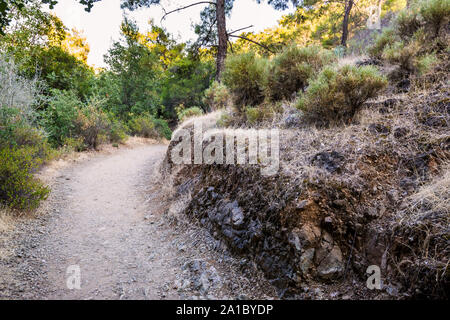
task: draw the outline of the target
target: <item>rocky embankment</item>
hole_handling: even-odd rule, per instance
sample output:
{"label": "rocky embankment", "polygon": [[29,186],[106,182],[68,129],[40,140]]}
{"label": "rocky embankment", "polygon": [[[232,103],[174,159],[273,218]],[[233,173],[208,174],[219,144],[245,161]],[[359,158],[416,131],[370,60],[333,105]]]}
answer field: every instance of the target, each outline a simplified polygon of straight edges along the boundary
{"label": "rocky embankment", "polygon": [[[420,193],[446,182],[438,179],[447,174],[450,146],[448,131],[450,112],[448,88],[441,86],[432,91],[397,96],[369,103],[355,123],[344,128],[317,129],[292,125],[291,117],[285,122],[280,122],[280,171],[271,177],[262,177],[258,165],[174,165],[170,153],[177,142],[172,141],[162,170],[172,178],[176,197],[191,196],[181,212],[208,229],[221,246],[237,256],[246,258],[247,263],[257,265],[276,288],[281,297],[314,298],[411,298],[420,297],[435,298],[448,296],[448,210],[435,202],[416,204]],[[375,265],[381,269],[382,290],[370,290],[366,287],[367,267]],[[215,122],[208,116],[195,121],[205,121],[204,129],[215,128]],[[192,121],[184,124],[184,129],[192,129]]]}

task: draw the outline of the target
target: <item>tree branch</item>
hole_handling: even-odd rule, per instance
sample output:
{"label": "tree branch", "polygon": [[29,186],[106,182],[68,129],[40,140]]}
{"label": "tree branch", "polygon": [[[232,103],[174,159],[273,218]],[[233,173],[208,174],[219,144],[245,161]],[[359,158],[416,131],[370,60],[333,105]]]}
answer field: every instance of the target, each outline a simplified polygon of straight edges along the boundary
{"label": "tree branch", "polygon": [[211,26],[210,27],[206,36],[203,38],[201,46],[202,45],[206,44],[204,43],[210,40],[209,39],[209,38],[212,32],[212,30],[215,25],[217,21],[217,19],[214,19],[213,23],[209,25]]}
{"label": "tree branch", "polygon": [[216,5],[216,3],[215,2],[207,1],[200,1],[186,6],[175,9],[171,11],[167,12],[163,9],[165,13],[161,19],[161,21],[165,19],[168,15],[175,12],[181,11],[183,10],[197,5],[204,4]]}
{"label": "tree branch", "polygon": [[250,25],[250,26],[242,28],[229,32],[228,31],[228,35],[230,35],[239,31],[245,30],[246,29],[254,27],[252,26],[254,25]]}
{"label": "tree branch", "polygon": [[233,35],[229,34],[230,37],[233,37],[242,39],[253,43],[257,45],[274,54],[275,54],[275,52],[266,46],[262,44],[248,38],[243,36]]}
{"label": "tree branch", "polygon": [[230,46],[231,52],[232,53],[234,54],[233,45],[232,43],[229,39],[227,40]]}

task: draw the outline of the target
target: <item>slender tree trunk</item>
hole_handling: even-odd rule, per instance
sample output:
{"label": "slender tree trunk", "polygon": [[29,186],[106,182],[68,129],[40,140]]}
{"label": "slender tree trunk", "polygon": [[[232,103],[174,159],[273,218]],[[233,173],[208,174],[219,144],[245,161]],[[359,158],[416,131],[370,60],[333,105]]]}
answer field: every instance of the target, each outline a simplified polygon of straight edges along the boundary
{"label": "slender tree trunk", "polygon": [[216,13],[218,33],[218,51],[216,61],[216,80],[220,82],[222,73],[224,66],[225,60],[227,53],[227,44],[228,38],[226,30],[226,25],[225,4],[225,0],[217,0],[216,9]]}
{"label": "slender tree trunk", "polygon": [[346,0],[345,3],[345,9],[343,23],[342,36],[341,40],[341,44],[343,47],[347,47],[348,31],[349,20],[350,14],[352,8],[354,3],[353,0]]}

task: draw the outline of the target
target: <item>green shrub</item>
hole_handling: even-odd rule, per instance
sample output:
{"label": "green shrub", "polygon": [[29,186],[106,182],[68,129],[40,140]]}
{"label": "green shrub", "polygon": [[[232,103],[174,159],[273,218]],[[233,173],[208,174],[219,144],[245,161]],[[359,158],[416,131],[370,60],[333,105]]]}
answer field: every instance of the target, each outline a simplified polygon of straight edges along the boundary
{"label": "green shrub", "polygon": [[311,81],[309,86],[298,102],[297,107],[303,111],[306,117],[312,120],[327,123],[337,120],[350,120],[363,104],[367,100],[374,97],[386,86],[387,82],[374,67],[370,66],[357,67],[346,65],[338,69],[330,67],[324,68],[315,80]]}
{"label": "green shrub", "polygon": [[47,161],[51,159],[55,154],[55,150],[52,149],[42,131],[36,128],[29,126],[20,126],[15,128],[14,133],[14,144],[10,146],[25,147],[34,147],[35,152],[34,157]]}
{"label": "green shrub", "polygon": [[387,28],[383,30],[381,34],[376,37],[374,42],[373,45],[368,48],[368,52],[371,57],[377,59],[381,59],[382,57],[383,52],[386,47],[395,43],[398,39],[398,38],[394,29],[392,28]]}
{"label": "green shrub", "polygon": [[204,95],[203,102],[209,106],[211,110],[217,110],[222,109],[227,107],[231,98],[230,94],[226,86],[216,81],[214,81],[210,87],[206,90]]}
{"label": "green shrub", "polygon": [[325,50],[318,46],[301,47],[291,46],[286,49],[274,58],[271,65],[268,69],[266,87],[269,98],[273,101],[292,98],[292,95],[305,88],[309,78],[321,70],[323,66],[327,65],[336,59],[334,54],[331,51]]}
{"label": "green shrub", "polygon": [[[127,128],[112,114],[107,114],[103,111],[104,101],[95,98],[86,104],[80,101],[73,92],[63,91],[53,91],[54,96],[50,103],[48,108],[43,114],[43,124],[49,135],[49,139],[54,146],[64,146],[71,150],[82,151],[88,148],[97,148],[102,142],[123,142],[126,138],[126,134]],[[81,137],[83,142],[79,143]]]}
{"label": "green shrub", "polygon": [[39,205],[40,201],[45,199],[49,193],[49,189],[42,185],[40,181],[33,177],[33,173],[42,163],[42,159],[36,157],[37,151],[35,147],[23,147],[21,148],[4,148],[0,150],[0,202],[12,208],[22,210],[35,208]]}
{"label": "green shrub", "polygon": [[450,15],[450,0],[427,0],[425,1],[421,1],[420,6],[420,13],[423,18],[425,22],[426,27],[428,27],[434,36],[438,36],[440,29],[445,25],[449,23]]}
{"label": "green shrub", "polygon": [[85,145],[83,137],[68,137],[64,139],[63,148],[63,150],[67,152],[73,152],[73,151],[77,152],[81,152],[86,150],[88,146]]}
{"label": "green shrub", "polygon": [[203,114],[203,110],[201,108],[197,107],[194,106],[194,107],[187,108],[182,110],[178,115],[178,118],[181,122],[191,117],[195,116],[199,116]]}
{"label": "green shrub", "polygon": [[406,44],[402,41],[398,41],[388,46],[383,50],[382,58],[390,62],[390,63],[399,65],[401,69],[407,73],[414,71],[414,60],[416,56],[420,49],[419,43],[415,41]]}
{"label": "green shrub", "polygon": [[79,110],[75,122],[75,128],[77,136],[84,138],[84,143],[88,148],[92,148],[96,149],[101,143],[106,141],[109,130],[109,122],[106,114],[94,103],[91,103]]}
{"label": "green shrub", "polygon": [[156,138],[159,136],[157,131],[155,127],[154,118],[151,116],[147,114],[142,114],[144,115],[137,116],[133,118],[128,122],[128,126],[131,132],[131,134],[140,136],[148,138]]}
{"label": "green shrub", "polygon": [[43,131],[32,126],[23,116],[17,108],[10,108],[2,106],[4,107],[0,107],[0,149],[4,148],[25,147],[35,147],[36,152],[35,157],[41,158],[45,161],[50,159],[54,154],[54,150],[51,148]]}
{"label": "green shrub", "polygon": [[436,54],[432,53],[431,54],[427,54],[423,56],[417,58],[415,62],[415,67],[418,71],[420,75],[422,75],[426,74],[432,70],[435,66],[439,64],[439,60],[436,55]]}
{"label": "green shrub", "polygon": [[[429,53],[437,48],[442,49],[442,43],[438,45],[440,41],[438,37],[442,28],[448,25],[450,18],[450,0],[421,0],[419,1],[413,1],[408,8],[403,9],[396,18],[394,25],[392,29],[386,29],[377,39],[374,44],[369,50],[369,54],[376,58],[380,58],[384,55],[391,60],[401,61],[400,64],[405,70],[411,71],[411,62],[418,53]],[[397,54],[396,50],[401,51]]]}
{"label": "green shrub", "polygon": [[76,122],[78,115],[78,113],[83,104],[76,96],[73,92],[53,91],[54,97],[51,99],[48,107],[43,114],[43,119],[42,123],[49,137],[50,142],[55,146],[61,146],[64,144],[64,140],[68,137],[72,137],[75,133],[76,129]]}
{"label": "green shrub", "polygon": [[406,8],[401,11],[398,15],[395,21],[395,26],[397,34],[402,38],[400,39],[406,40],[412,37],[415,32],[421,28],[423,23],[422,18],[419,13],[418,5],[413,4],[411,8]]}
{"label": "green shrub", "polygon": [[229,113],[225,112],[223,112],[220,116],[220,117],[217,121],[217,126],[220,128],[225,128],[231,126],[232,122],[233,122],[233,118]]}
{"label": "green shrub", "polygon": [[170,140],[172,133],[168,125],[167,121],[161,119],[157,119],[152,116],[148,114],[142,114],[134,117],[128,122],[128,126],[130,130],[131,134],[148,138],[152,138],[157,139],[163,137]]}
{"label": "green shrub", "polygon": [[157,131],[160,137],[163,137],[169,140],[171,139],[172,132],[166,120],[162,119],[153,119],[154,124]]}
{"label": "green shrub", "polygon": [[109,135],[109,139],[111,143],[122,143],[126,141],[127,139],[127,128],[122,122],[118,120],[113,118],[110,122]]}
{"label": "green shrub", "polygon": [[261,121],[273,119],[274,115],[277,113],[283,112],[283,108],[281,102],[274,103],[267,100],[261,104],[257,107],[249,107],[245,108],[245,116],[248,124],[254,125]]}
{"label": "green shrub", "polygon": [[246,107],[245,110],[246,120],[247,118],[248,123],[252,125],[255,124],[263,119],[263,115],[259,107]]}
{"label": "green shrub", "polygon": [[244,112],[243,107],[248,105],[253,106],[257,105],[264,100],[264,92],[265,70],[268,62],[265,59],[259,58],[252,52],[242,54],[229,56],[226,61],[225,69],[222,75],[224,83],[229,89],[233,97],[235,106],[238,112]]}
{"label": "green shrub", "polygon": [[4,147],[8,147],[37,144],[41,145],[46,142],[46,138],[41,130],[33,127],[31,123],[18,108],[2,106],[0,104],[0,148]]}

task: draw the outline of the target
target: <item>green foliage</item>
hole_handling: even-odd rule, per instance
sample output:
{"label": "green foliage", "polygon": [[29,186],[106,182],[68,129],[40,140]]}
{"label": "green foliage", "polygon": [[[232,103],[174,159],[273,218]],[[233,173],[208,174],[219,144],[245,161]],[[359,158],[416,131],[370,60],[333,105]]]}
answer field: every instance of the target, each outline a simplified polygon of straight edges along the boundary
{"label": "green foliage", "polygon": [[78,110],[82,107],[82,103],[72,91],[53,91],[54,96],[46,110],[42,115],[42,123],[45,129],[48,134],[49,140],[55,147],[63,145],[65,138],[75,136],[76,125],[75,125],[78,114]]}
{"label": "green foliage", "polygon": [[205,103],[203,100],[204,92],[209,86],[214,76],[215,68],[212,61],[202,61],[185,57],[172,63],[163,74],[163,78],[161,86],[161,96],[162,104],[167,108],[162,115],[167,118],[175,118],[175,109],[178,105],[183,104],[189,107],[194,106],[204,107]]}
{"label": "green foliage", "polygon": [[28,122],[24,118],[19,109],[10,107],[0,106],[0,146],[12,146],[17,145],[16,138],[16,130],[22,127],[29,126]]}
{"label": "green foliage", "polygon": [[[94,73],[92,69],[59,46],[53,46],[38,51],[31,61],[26,65],[22,65],[22,69],[24,69],[24,73],[30,77],[34,77],[38,75],[44,80],[48,88],[63,90],[71,90],[76,93],[79,98],[86,100],[92,93],[92,86],[94,79]],[[39,67],[36,74],[36,66]]]}
{"label": "green foliage", "polygon": [[159,110],[160,104],[160,99],[157,93],[158,82],[157,81],[160,66],[158,56],[151,51],[143,44],[139,41],[140,35],[135,24],[125,19],[121,26],[122,38],[122,42],[115,42],[105,57],[105,62],[109,65],[110,73],[104,80],[114,81],[114,84],[108,84],[115,89],[113,93],[105,92],[108,100],[106,104],[109,111],[124,117],[129,113],[139,114],[144,113],[156,114]]}
{"label": "green foliage", "polygon": [[201,108],[197,107],[191,107],[181,110],[182,111],[178,114],[178,118],[180,122],[181,122],[191,117],[195,116],[199,116],[203,114],[203,110]]}
{"label": "green foliage", "polygon": [[263,119],[263,115],[260,108],[256,107],[246,107],[245,110],[246,119],[248,122],[248,123],[252,125],[255,124]]}
{"label": "green foliage", "polygon": [[419,51],[420,47],[418,43],[414,41],[407,44],[402,41],[398,41],[388,46],[383,50],[382,58],[390,62],[391,63],[399,65],[401,69],[406,72],[412,72],[414,69],[414,59],[416,55]]}
{"label": "green foliage", "polygon": [[84,141],[83,137],[66,137],[64,140],[62,148],[63,152],[81,152],[86,150],[87,148],[84,142]]}
{"label": "green foliage", "polygon": [[52,156],[52,151],[46,140],[44,133],[39,129],[34,127],[37,115],[34,108],[38,95],[38,85],[36,80],[29,80],[19,75],[15,64],[4,57],[0,57],[0,148],[35,147],[36,151],[35,156],[44,160]]}
{"label": "green foliage", "polygon": [[[50,142],[56,147],[66,146],[70,149],[81,151],[87,148],[97,148],[99,144],[108,140],[111,142],[123,142],[126,138],[126,127],[117,119],[112,115],[108,117],[107,113],[102,109],[103,101],[93,98],[88,103],[84,103],[71,91],[53,91],[54,97],[50,102],[48,107],[42,115],[42,124],[48,134]],[[82,139],[82,144],[78,142]]]}
{"label": "green foliage", "polygon": [[109,135],[109,139],[111,143],[122,143],[126,141],[128,137],[127,135],[127,131],[128,129],[121,121],[114,118],[110,121]]}
{"label": "green foliage", "polygon": [[154,125],[160,137],[163,137],[169,140],[171,139],[172,132],[166,120],[162,119],[153,119]]}
{"label": "green foliage", "polygon": [[273,118],[275,114],[283,111],[283,109],[280,102],[272,103],[274,102],[265,101],[257,107],[245,107],[245,119],[249,125],[255,125],[260,122],[269,120]]}
{"label": "green foliage", "polygon": [[224,128],[228,127],[232,124],[233,120],[233,116],[226,112],[223,112],[220,116],[218,120],[217,121],[217,126],[220,128]]}
{"label": "green foliage", "polygon": [[445,33],[439,32],[449,23],[450,15],[450,0],[418,0],[411,3],[409,8],[406,8],[399,13],[395,21],[393,28],[385,30],[376,40],[373,46],[369,49],[369,53],[372,57],[384,60],[400,67],[390,74],[393,78],[408,76],[415,73],[422,75],[426,73],[434,67],[440,61],[437,57],[436,53],[442,53],[448,44]]}
{"label": "green foliage", "polygon": [[149,138],[154,138],[156,139],[164,137],[165,138],[170,139],[171,131],[166,121],[162,119],[156,119],[152,116],[147,114],[143,114],[138,116],[133,117],[128,123],[128,127],[129,127],[132,134]]}
{"label": "green foliage", "polygon": [[216,81],[214,81],[210,87],[205,91],[204,95],[203,102],[208,105],[211,110],[217,110],[226,108],[228,106],[231,99],[231,96],[226,86]]}
{"label": "green foliage", "polygon": [[422,18],[419,13],[417,6],[413,6],[413,8],[403,9],[398,15],[396,19],[395,24],[396,33],[403,39],[408,39],[412,37],[416,31],[420,29],[422,25]]}
{"label": "green foliage", "polygon": [[13,10],[12,17],[15,22],[0,39],[0,50],[14,59],[20,69],[20,73],[29,79],[39,78],[45,84],[44,89],[45,96],[51,95],[51,89],[72,90],[84,101],[91,93],[94,71],[75,55],[77,51],[90,52],[86,42],[81,39],[77,33],[73,34],[68,32],[61,20],[54,15],[42,11],[40,1],[30,1],[29,5],[20,10]]}
{"label": "green foliage", "polygon": [[318,46],[310,46],[306,47],[290,46],[274,58],[271,65],[268,70],[267,75],[267,84],[266,84],[268,95],[271,100],[289,99],[294,94],[301,90],[303,91],[307,84],[308,79],[322,69],[323,66],[328,64],[335,60],[333,53]]}
{"label": "green foliage", "polygon": [[376,37],[374,42],[372,46],[368,48],[368,52],[370,56],[376,59],[381,59],[382,57],[383,52],[386,47],[392,45],[397,41],[399,40],[396,34],[396,31],[392,28],[387,28],[383,30],[381,34]]}
{"label": "green foliage", "polygon": [[144,34],[139,31],[136,25],[126,19],[122,25],[122,41],[114,43],[105,59],[110,69],[101,73],[99,77],[98,88],[98,95],[107,99],[105,106],[108,111],[125,121],[129,121],[132,115],[149,114],[156,118],[176,119],[175,107],[181,104],[188,106],[204,106],[202,100],[204,91],[210,84],[214,76],[214,64],[210,61],[203,61],[187,56],[183,51],[185,44],[176,44],[164,30],[153,25],[150,31]]}
{"label": "green foliage", "polygon": [[434,68],[440,62],[438,58],[435,53],[431,53],[420,57],[415,61],[415,66],[417,69],[420,75],[422,75],[426,74]]}
{"label": "green foliage", "polygon": [[17,126],[14,132],[14,138],[8,142],[10,142],[10,147],[33,147],[35,152],[33,156],[40,159],[44,162],[50,160],[54,157],[55,153],[54,149],[52,149],[46,138],[44,134],[40,129],[29,126]]}
{"label": "green foliage", "polygon": [[128,122],[128,126],[130,130],[131,134],[136,135],[142,136],[148,138],[157,138],[158,136],[153,119],[153,117],[149,115],[141,115],[133,118]]}
{"label": "green foliage", "polygon": [[27,123],[18,119],[15,121],[2,121],[3,119],[0,122],[0,148],[10,148],[33,147],[35,152],[34,156],[45,161],[53,157],[54,153],[42,131],[33,127]]}
{"label": "green foliage", "polygon": [[40,201],[45,199],[49,193],[49,189],[42,185],[40,181],[33,177],[33,172],[41,165],[42,161],[36,154],[38,152],[35,147],[28,146],[20,148],[4,148],[0,150],[0,202],[12,208],[22,210],[35,208],[39,205]]}
{"label": "green foliage", "polygon": [[49,160],[55,154],[48,144],[42,130],[34,127],[36,115],[34,108],[37,97],[38,88],[35,80],[29,80],[19,75],[15,64],[1,56],[0,61],[0,178],[0,204],[16,209],[32,209],[38,206],[39,202],[46,197],[49,191],[37,179],[33,178],[33,172],[45,161]]}
{"label": "green foliage", "polygon": [[338,69],[330,67],[324,68],[315,80],[311,81],[309,86],[304,94],[298,101],[297,107],[302,110],[307,118],[323,123],[328,123],[333,121],[346,120],[351,119],[363,104],[367,100],[374,97],[386,86],[387,82],[374,67],[370,66],[357,67],[346,65]]}
{"label": "green foliage", "polygon": [[97,101],[93,101],[88,104],[82,108],[78,110],[76,119],[75,120],[75,130],[76,134],[84,139],[84,143],[88,148],[92,148],[96,149],[100,144],[106,140],[109,133],[109,123],[108,118],[106,114],[99,106]]}
{"label": "green foliage", "polygon": [[425,22],[426,27],[430,28],[432,35],[433,33],[436,37],[439,33],[440,29],[449,23],[450,15],[450,0],[428,0],[426,1],[422,0],[420,7],[420,13],[423,18]]}
{"label": "green foliage", "polygon": [[[306,1],[297,1],[296,10],[281,17],[277,26],[271,28],[267,28],[257,34],[248,32],[242,35],[269,48],[275,52],[279,52],[285,47],[294,43],[301,46],[306,46],[312,44],[319,44],[328,49],[332,49],[340,44],[342,33],[343,14],[346,1],[304,0]],[[349,22],[349,40],[357,37],[361,32],[366,34],[371,32],[365,28],[368,19],[369,7],[377,3],[373,0],[359,0],[354,2],[354,6],[350,13]],[[252,51],[256,52],[262,56],[268,56],[272,54],[262,47],[240,38],[233,46],[234,52],[245,52]],[[382,6],[382,19],[387,12],[397,12],[405,6],[407,0],[384,0]]]}
{"label": "green foliage", "polygon": [[239,112],[243,111],[243,107],[248,105],[253,106],[257,105],[264,100],[264,86],[267,63],[265,59],[257,57],[254,53],[250,52],[250,53],[229,56],[226,61],[225,69],[222,75],[224,83],[229,89],[233,97],[235,106]]}

